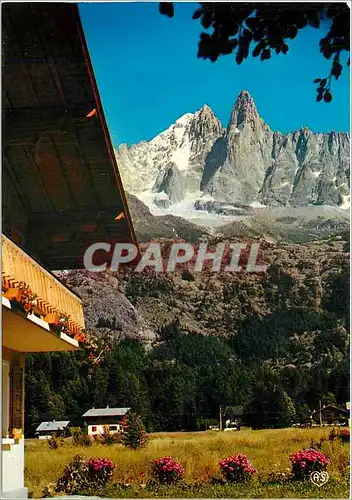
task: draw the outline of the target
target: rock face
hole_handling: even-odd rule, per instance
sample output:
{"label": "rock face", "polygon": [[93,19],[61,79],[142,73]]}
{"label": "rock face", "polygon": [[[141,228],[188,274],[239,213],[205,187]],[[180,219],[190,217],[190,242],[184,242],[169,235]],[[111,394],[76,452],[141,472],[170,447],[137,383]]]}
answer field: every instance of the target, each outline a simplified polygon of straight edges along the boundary
{"label": "rock face", "polygon": [[119,277],[110,273],[95,273],[84,270],[57,272],[56,273],[62,282],[67,286],[75,291],[81,298],[84,311],[85,322],[86,326],[93,332],[98,335],[105,334],[113,335],[116,339],[131,338],[148,342],[152,341],[156,338],[156,333],[145,321],[137,310],[124,294],[124,285]]}
{"label": "rock face", "polygon": [[136,194],[146,191],[154,193],[166,193],[172,202],[181,201],[187,193],[199,191],[200,183],[206,158],[217,138],[221,137],[222,129],[220,122],[209,107],[205,105],[197,112],[193,114],[186,114],[179,119],[165,131],[149,142],[144,141],[129,148],[122,144],[116,153],[125,188],[129,192]]}
{"label": "rock face", "polygon": [[260,195],[261,201],[265,204],[304,206],[308,204],[314,204],[341,205],[349,194],[349,157],[350,137],[346,134],[332,132],[328,134],[315,134],[305,128],[286,136],[274,133],[273,138],[274,161],[272,167],[267,173]]}
{"label": "rock face", "polygon": [[[152,215],[148,207],[134,195],[127,194],[127,199],[131,214],[137,239],[139,243],[143,243],[166,238],[175,239],[183,239],[191,243],[195,243],[203,235],[208,233],[206,228],[194,224],[180,217],[176,217],[171,215],[157,216]],[[158,203],[166,202],[164,198],[161,198]]]}
{"label": "rock face", "polygon": [[255,202],[270,206],[284,206],[333,205],[347,207],[349,200],[349,162],[350,138],[348,133],[314,133],[306,128],[287,134],[272,131],[259,115],[252,97],[247,91],[242,91],[235,102],[228,127],[224,129],[208,105],[195,113],[184,115],[166,130],[149,142],[141,142],[129,148],[125,145],[120,146],[116,154],[126,190],[143,199],[147,193],[153,203],[153,196],[162,195],[172,203],[178,203],[187,198],[196,201],[203,196],[218,202],[234,204],[250,204]]}
{"label": "rock face", "polygon": [[257,200],[258,194],[263,184],[266,169],[272,162],[271,151],[272,134],[269,127],[260,119],[253,100],[248,92],[242,92],[236,101],[226,133],[222,140],[226,155],[224,160],[220,160],[214,173],[207,182],[202,183],[203,190],[210,194],[216,199],[222,201],[240,203],[250,203]]}
{"label": "rock face", "polygon": [[[181,176],[180,172],[175,163],[172,162],[166,166],[165,169],[160,171],[153,187],[152,191],[156,193],[165,193],[170,201],[173,203],[178,202],[182,200],[186,182],[185,178]],[[154,199],[155,203],[158,198],[157,198]]]}

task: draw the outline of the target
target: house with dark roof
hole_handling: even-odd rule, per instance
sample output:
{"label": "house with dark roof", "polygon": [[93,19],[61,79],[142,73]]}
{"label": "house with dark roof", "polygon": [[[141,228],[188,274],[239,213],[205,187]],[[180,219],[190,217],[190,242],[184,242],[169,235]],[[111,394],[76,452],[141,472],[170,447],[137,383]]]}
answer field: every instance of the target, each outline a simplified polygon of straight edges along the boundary
{"label": "house with dark roof", "polygon": [[350,411],[346,409],[346,410],[333,405],[327,405],[318,410],[312,413],[312,417],[313,421],[317,424],[328,425],[347,425]]}
{"label": "house with dark roof", "polygon": [[50,422],[43,422],[36,428],[35,436],[40,439],[48,439],[54,434],[58,436],[65,437],[68,427],[70,421],[56,421],[54,420]]}
{"label": "house with dark roof", "polygon": [[84,420],[85,424],[88,428],[88,434],[93,436],[102,434],[104,432],[104,428],[108,427],[108,428],[111,433],[116,433],[121,431],[121,422],[123,418],[127,413],[131,409],[127,407],[119,408],[111,408],[107,407],[102,409],[97,409],[93,408],[84,413],[82,416]]}

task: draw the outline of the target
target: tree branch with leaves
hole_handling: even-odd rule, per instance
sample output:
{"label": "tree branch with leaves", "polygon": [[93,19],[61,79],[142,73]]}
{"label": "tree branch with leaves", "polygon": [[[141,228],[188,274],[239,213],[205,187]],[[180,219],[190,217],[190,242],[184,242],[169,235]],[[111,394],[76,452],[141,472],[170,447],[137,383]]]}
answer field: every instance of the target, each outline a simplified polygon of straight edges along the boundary
{"label": "tree branch with leaves", "polygon": [[[260,57],[261,61],[270,59],[273,54],[286,54],[289,50],[288,41],[295,39],[299,31],[309,26],[315,28],[327,27],[327,35],[320,40],[320,53],[327,59],[333,59],[329,75],[313,80],[317,87],[317,101],[331,102],[332,98],[331,85],[333,77],[338,80],[343,70],[341,59],[342,52],[350,50],[350,10],[346,2],[332,3],[235,3],[201,2],[193,14],[192,18],[200,21],[203,28],[212,32],[201,32],[198,46],[198,58],[207,59],[215,63],[221,55],[235,54],[235,62],[240,65],[250,54],[254,57]],[[174,14],[174,2],[161,2],[159,6],[159,12],[171,18]],[[346,64],[350,65],[350,58]]]}

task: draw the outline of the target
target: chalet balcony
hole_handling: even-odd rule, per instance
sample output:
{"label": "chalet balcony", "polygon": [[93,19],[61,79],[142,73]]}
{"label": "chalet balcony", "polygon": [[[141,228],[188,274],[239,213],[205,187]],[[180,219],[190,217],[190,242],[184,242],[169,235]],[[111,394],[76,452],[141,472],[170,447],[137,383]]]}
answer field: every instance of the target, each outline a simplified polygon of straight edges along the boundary
{"label": "chalet balcony", "polygon": [[[23,352],[36,352],[74,350],[78,348],[78,340],[84,328],[84,321],[82,304],[80,298],[63,285],[55,276],[41,266],[31,257],[3,234],[2,239],[2,292],[3,326],[3,344],[5,348]],[[22,335],[17,334],[22,331]]]}

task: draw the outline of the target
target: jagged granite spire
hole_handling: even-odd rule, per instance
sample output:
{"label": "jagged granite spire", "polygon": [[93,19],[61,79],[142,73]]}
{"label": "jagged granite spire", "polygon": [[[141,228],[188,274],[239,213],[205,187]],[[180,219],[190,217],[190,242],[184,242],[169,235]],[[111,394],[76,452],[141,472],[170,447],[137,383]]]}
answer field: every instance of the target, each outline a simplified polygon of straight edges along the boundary
{"label": "jagged granite spire", "polygon": [[247,90],[242,90],[238,96],[236,100],[231,114],[229,126],[228,128],[236,128],[241,130],[246,123],[254,124],[260,121],[260,119],[254,100]]}
{"label": "jagged granite spire", "polygon": [[256,198],[264,180],[266,168],[271,165],[271,150],[270,146],[272,133],[269,128],[259,116],[253,99],[248,91],[243,90],[237,98],[232,111],[229,125],[224,138],[224,146],[226,150],[219,159],[217,163],[213,162],[213,174],[207,183],[202,185],[205,191],[216,199],[220,199],[226,202],[245,203],[252,203]]}
{"label": "jagged granite spire", "polygon": [[212,140],[214,142],[220,135],[222,130],[222,126],[219,120],[215,115],[213,111],[209,106],[205,104],[201,109],[194,114],[190,126],[190,131],[191,138],[198,140],[199,138],[208,139]]}

